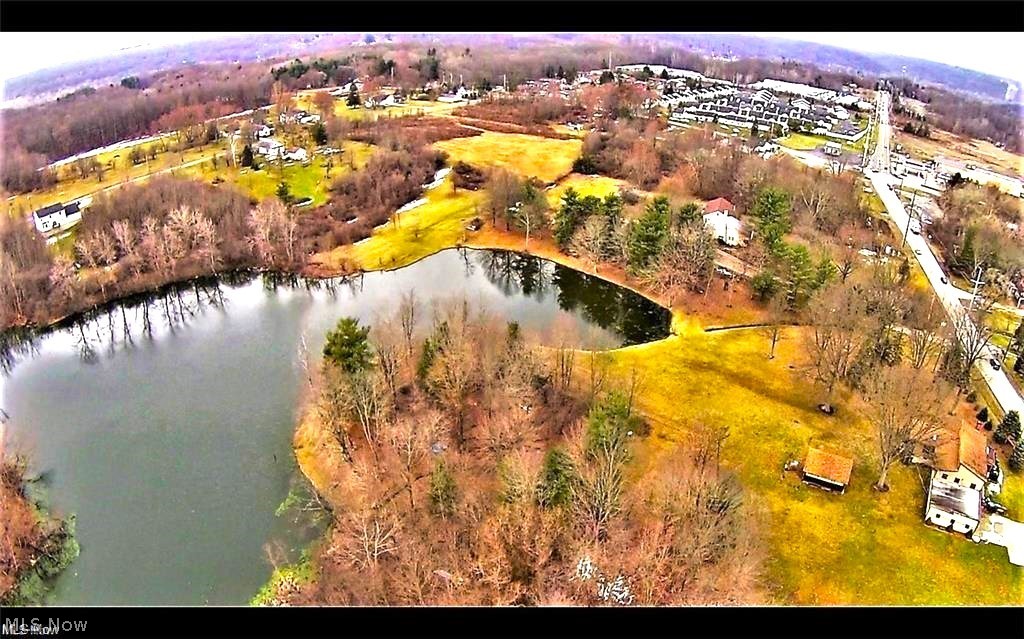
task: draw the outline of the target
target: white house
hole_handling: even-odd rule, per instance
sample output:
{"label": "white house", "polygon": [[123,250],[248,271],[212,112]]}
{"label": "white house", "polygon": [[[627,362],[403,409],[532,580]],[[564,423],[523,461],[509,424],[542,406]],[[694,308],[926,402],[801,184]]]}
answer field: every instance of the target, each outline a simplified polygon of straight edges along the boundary
{"label": "white house", "polygon": [[739,246],[742,242],[742,222],[738,219],[722,211],[704,214],[703,218],[705,226],[712,232],[716,239],[729,246]]}
{"label": "white house", "polygon": [[305,149],[300,147],[296,147],[283,153],[283,159],[300,162],[306,162],[308,159],[308,155]]}
{"label": "white house", "polygon": [[271,136],[273,133],[273,129],[265,123],[254,123],[252,130],[253,136],[257,138],[263,138]]}
{"label": "white house", "polygon": [[823,148],[825,154],[832,156],[840,156],[842,153],[842,148],[840,144],[830,141],[826,142]]}
{"label": "white house", "polygon": [[81,211],[78,201],[66,205],[58,203],[41,208],[33,213],[33,221],[38,231],[45,235],[58,232],[75,225],[81,221]]}
{"label": "white house", "polygon": [[991,471],[995,469],[995,455],[982,432],[964,424],[956,432],[950,431],[933,437],[929,445],[925,446],[924,456],[931,459],[932,470],[925,514],[926,522],[952,531],[961,532],[969,535],[976,530],[982,519],[981,507]]}
{"label": "white house", "polygon": [[981,492],[963,486],[940,480],[933,479],[930,485],[926,506],[926,522],[953,531],[971,535],[978,527],[982,519]]}
{"label": "white house", "polygon": [[260,140],[253,145],[252,149],[255,154],[265,156],[268,160],[272,160],[276,159],[285,152],[285,146],[279,141],[272,138],[265,138]]}

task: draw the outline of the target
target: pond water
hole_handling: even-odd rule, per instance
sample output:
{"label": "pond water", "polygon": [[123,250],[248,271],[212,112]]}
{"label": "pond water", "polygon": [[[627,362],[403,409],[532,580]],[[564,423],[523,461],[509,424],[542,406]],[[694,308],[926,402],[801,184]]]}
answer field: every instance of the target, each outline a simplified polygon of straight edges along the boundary
{"label": "pond water", "polygon": [[48,603],[70,605],[245,604],[272,573],[271,558],[293,561],[320,529],[316,522],[276,512],[290,492],[303,486],[292,455],[291,440],[302,381],[303,351],[316,359],[328,331],[342,316],[355,316],[365,323],[394,312],[403,293],[414,291],[422,306],[420,316],[429,321],[429,307],[462,296],[506,321],[516,321],[536,341],[603,348],[658,339],[668,334],[669,312],[628,290],[543,260],[506,252],[452,249],[393,272],[372,273],[356,279],[270,285],[267,277],[187,286],[131,304],[118,305],[49,333],[5,354],[7,373],[0,381],[0,405],[9,415],[7,444],[28,453],[54,512],[76,516],[81,555],[56,581]]}

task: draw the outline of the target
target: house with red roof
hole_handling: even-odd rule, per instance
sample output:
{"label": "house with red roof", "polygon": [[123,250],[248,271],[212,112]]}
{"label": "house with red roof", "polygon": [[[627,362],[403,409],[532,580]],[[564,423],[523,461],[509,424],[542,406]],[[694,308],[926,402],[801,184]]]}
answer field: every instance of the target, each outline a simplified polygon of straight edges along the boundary
{"label": "house with red roof", "polygon": [[729,246],[739,246],[742,242],[742,224],[740,220],[733,216],[735,209],[734,205],[727,199],[720,197],[707,202],[703,217],[705,225],[719,241]]}

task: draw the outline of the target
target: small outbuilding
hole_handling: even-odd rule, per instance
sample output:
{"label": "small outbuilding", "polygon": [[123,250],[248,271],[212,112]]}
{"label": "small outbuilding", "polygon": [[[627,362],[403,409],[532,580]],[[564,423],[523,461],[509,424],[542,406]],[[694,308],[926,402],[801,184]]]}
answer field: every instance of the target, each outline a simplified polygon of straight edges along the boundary
{"label": "small outbuilding", "polygon": [[810,448],[804,463],[802,471],[802,479],[806,483],[835,492],[844,493],[851,476],[853,463],[852,459],[815,448]]}

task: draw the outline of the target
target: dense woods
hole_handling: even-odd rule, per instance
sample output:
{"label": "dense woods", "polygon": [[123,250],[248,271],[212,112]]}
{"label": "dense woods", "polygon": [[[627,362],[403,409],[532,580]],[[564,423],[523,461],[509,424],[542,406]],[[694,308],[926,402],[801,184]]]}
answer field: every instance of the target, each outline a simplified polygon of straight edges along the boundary
{"label": "dense woods", "polygon": [[721,450],[728,445],[728,432],[711,422],[693,425],[693,435],[671,459],[647,468],[634,463],[635,445],[649,430],[632,405],[632,393],[609,384],[605,359],[560,348],[550,357],[535,353],[516,324],[503,325],[461,299],[437,305],[431,315],[409,294],[394,315],[369,329],[346,317],[329,336],[316,393],[307,415],[338,447],[337,479],[325,496],[334,525],[314,559],[318,577],[312,584],[280,595],[289,603],[359,605],[545,605],[647,605],[757,602],[764,596],[758,585],[760,562],[739,484],[720,465]]}
{"label": "dense woods", "polygon": [[[47,157],[51,161],[123,140],[152,133],[165,128],[176,129],[181,122],[191,117],[211,117],[267,104],[272,80],[260,66],[217,65],[164,72],[149,78],[145,89],[135,89],[119,86],[81,90],[49,103],[24,109],[3,111],[3,121],[7,145]],[[180,117],[171,114],[179,110]]]}

